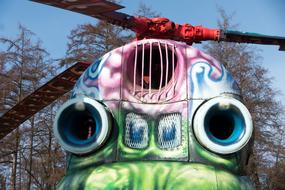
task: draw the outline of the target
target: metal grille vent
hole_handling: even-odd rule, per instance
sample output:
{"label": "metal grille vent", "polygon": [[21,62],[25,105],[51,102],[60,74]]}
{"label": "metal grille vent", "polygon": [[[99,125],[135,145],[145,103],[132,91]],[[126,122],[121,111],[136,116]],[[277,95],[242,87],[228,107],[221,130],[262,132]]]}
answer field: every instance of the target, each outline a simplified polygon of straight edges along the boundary
{"label": "metal grille vent", "polygon": [[178,147],[181,143],[181,126],[182,128],[181,121],[181,115],[177,113],[173,113],[173,114],[166,115],[161,118],[159,122],[158,129],[158,137],[157,135],[158,141],[158,146],[163,149],[170,149]]}
{"label": "metal grille vent", "polygon": [[125,143],[126,145],[132,148],[141,149],[146,148],[148,145],[149,139],[148,124],[146,120],[141,116],[134,113],[128,113],[126,116],[125,135],[125,139],[124,137]]}
{"label": "metal grille vent", "polygon": [[[155,99],[159,101],[172,98],[173,97],[160,97],[164,90],[165,91],[174,90],[176,80],[175,77],[175,70],[177,63],[177,59],[175,51],[175,45],[158,41],[156,42],[144,42],[144,41],[136,44],[134,54],[133,61],[134,59],[133,74],[133,94],[137,96],[143,100],[144,99],[150,100]],[[174,95],[172,92],[172,96]]]}

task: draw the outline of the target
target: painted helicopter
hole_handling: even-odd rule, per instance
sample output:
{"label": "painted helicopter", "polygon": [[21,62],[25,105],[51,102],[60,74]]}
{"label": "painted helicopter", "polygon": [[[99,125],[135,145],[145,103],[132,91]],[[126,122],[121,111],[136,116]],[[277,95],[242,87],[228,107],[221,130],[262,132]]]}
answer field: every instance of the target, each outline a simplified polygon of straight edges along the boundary
{"label": "painted helicopter", "polygon": [[255,189],[244,173],[249,155],[253,129],[251,115],[243,103],[238,85],[224,66],[210,56],[192,47],[192,43],[199,43],[206,40],[274,45],[279,45],[281,50],[285,50],[285,38],[233,31],[226,31],[187,24],[177,24],[166,18],[150,18],[128,15],[117,11],[124,6],[105,0],[32,0],[34,1],[91,16],[136,32],[136,40],[113,50],[92,63],[78,62],[68,69],[25,98],[0,118],[0,138],[3,138],[27,119],[58,98],[71,90],[71,98],[60,107],[54,122],[54,135],[61,145],[68,153],[68,159],[66,174],[58,185],[58,189]]}

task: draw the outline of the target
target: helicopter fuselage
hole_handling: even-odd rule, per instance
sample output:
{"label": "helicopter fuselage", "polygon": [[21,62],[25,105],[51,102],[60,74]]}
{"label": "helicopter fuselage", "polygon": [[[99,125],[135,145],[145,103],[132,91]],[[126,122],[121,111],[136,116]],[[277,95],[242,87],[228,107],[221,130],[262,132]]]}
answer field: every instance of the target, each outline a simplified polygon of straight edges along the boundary
{"label": "helicopter fuselage", "polygon": [[58,185],[58,189],[253,189],[252,184],[245,175],[244,171],[249,154],[252,125],[250,114],[241,102],[240,92],[237,84],[228,71],[212,57],[186,44],[170,40],[147,39],[139,41],[135,41],[108,53],[96,61],[85,71],[77,82],[72,92],[71,99],[61,107],[57,115],[54,125],[55,134],[60,143],[68,152],[68,158],[66,175]]}

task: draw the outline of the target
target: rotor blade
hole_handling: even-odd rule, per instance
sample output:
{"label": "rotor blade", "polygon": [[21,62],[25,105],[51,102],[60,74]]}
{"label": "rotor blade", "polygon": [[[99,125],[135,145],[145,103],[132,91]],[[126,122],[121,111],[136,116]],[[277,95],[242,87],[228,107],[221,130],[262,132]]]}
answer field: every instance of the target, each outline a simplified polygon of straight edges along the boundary
{"label": "rotor blade", "polygon": [[4,137],[33,115],[42,109],[50,104],[55,100],[66,93],[72,89],[76,81],[87,68],[91,63],[79,62],[74,65],[57,76],[51,80],[31,94],[25,98],[0,117],[0,140]]}
{"label": "rotor blade", "polygon": [[116,12],[116,10],[124,8],[125,7],[109,1],[103,0],[51,0],[30,0],[32,1],[52,6],[79,13],[93,17],[102,20],[104,20],[110,23],[127,28],[131,29],[132,22],[130,22],[131,16],[124,13]]}
{"label": "rotor blade", "polygon": [[221,32],[221,36],[219,40],[220,41],[232,42],[245,43],[261,44],[266,45],[279,45],[279,50],[284,51],[285,51],[285,37],[273,36],[266,35],[254,33],[242,32],[236,31],[226,30]]}

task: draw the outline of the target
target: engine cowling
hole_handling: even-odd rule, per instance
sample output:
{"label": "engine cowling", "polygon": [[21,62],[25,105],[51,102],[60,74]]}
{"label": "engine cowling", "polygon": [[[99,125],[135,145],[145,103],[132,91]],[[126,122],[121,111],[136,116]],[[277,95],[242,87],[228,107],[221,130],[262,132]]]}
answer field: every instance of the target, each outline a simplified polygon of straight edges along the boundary
{"label": "engine cowling", "polygon": [[87,97],[81,97],[77,98],[71,99],[62,105],[56,115],[53,128],[55,136],[63,148],[69,152],[76,154],[84,154],[89,153],[94,151],[104,144],[111,130],[111,119],[110,114],[103,105],[98,102],[97,101]]}
{"label": "engine cowling", "polygon": [[243,103],[236,99],[231,97],[218,97],[209,100],[200,106],[195,115],[193,121],[193,127],[194,133],[197,139],[201,145],[213,152],[220,154],[230,154],[236,152],[240,150],[247,144],[250,139],[252,135],[253,129],[252,119],[250,114],[248,110]]}

